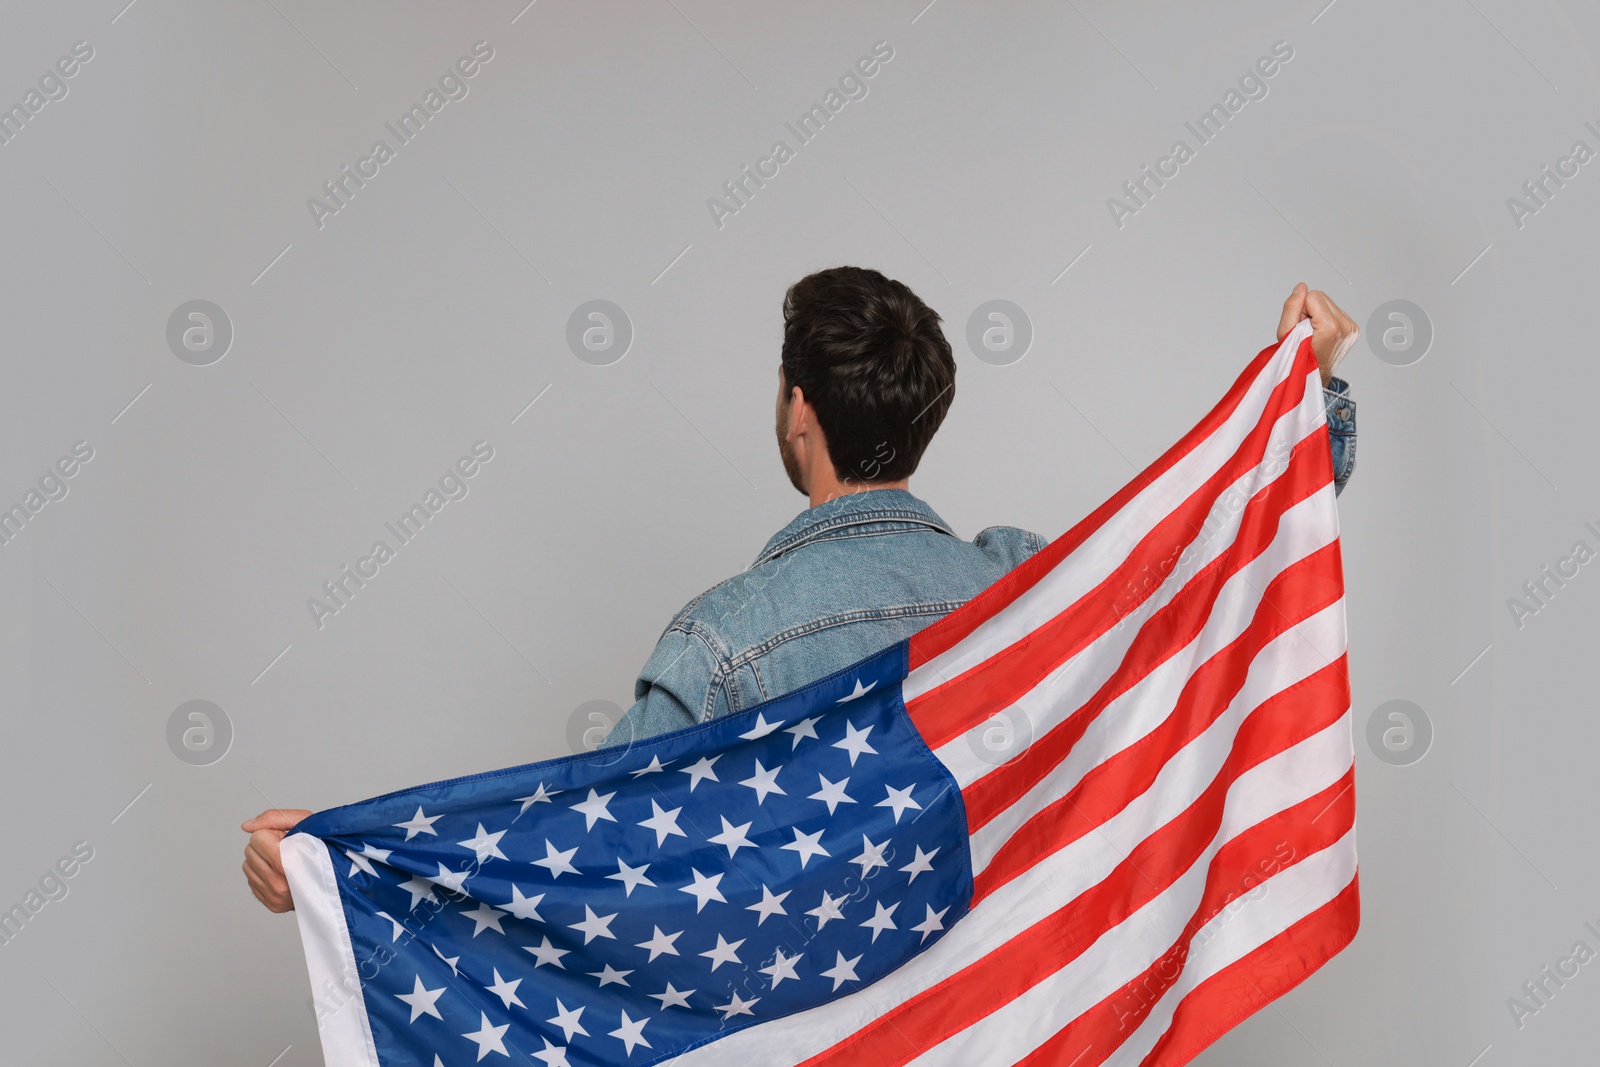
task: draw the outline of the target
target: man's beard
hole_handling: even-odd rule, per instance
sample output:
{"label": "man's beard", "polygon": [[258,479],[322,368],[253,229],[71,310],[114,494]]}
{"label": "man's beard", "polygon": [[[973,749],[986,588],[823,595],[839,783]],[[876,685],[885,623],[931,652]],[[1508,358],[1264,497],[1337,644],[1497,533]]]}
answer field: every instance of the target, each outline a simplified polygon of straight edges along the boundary
{"label": "man's beard", "polygon": [[787,476],[796,490],[805,496],[808,491],[802,481],[802,473],[792,447],[786,438],[785,430],[788,419],[788,405],[784,404],[778,411],[775,429],[779,454]]}

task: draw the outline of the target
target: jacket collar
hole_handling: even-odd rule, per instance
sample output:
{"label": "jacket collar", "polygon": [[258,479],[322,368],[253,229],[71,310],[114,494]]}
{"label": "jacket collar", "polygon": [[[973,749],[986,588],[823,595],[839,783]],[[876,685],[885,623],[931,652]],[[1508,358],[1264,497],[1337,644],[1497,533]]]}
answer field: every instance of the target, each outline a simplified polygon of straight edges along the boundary
{"label": "jacket collar", "polygon": [[926,527],[954,536],[954,532],[927,504],[904,489],[877,489],[844,495],[803,511],[769,541],[752,566],[758,566],[796,548],[837,536],[846,528],[880,522],[901,523]]}

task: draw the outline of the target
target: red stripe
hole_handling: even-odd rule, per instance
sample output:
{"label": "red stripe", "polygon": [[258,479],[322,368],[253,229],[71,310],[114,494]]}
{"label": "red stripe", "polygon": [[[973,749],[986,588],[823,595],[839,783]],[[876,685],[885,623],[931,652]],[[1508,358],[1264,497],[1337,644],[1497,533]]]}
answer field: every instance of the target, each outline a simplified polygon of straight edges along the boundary
{"label": "red stripe", "polygon": [[[1231,418],[1248,390],[1279,345],[1275,344],[1263,349],[1241,373],[1225,395],[1189,433],[1106,502],[1062,536],[963,607],[918,633],[911,639],[909,665],[912,670],[948,650],[972,632],[982,622],[1011,603],[1132,500],[1145,486],[1168,470]],[[1309,337],[1301,342],[1290,377],[1307,378],[1316,364]]]}
{"label": "red stripe", "polygon": [[[1107,877],[1052,914],[947,979],[913,997],[829,1049],[805,1061],[806,1066],[864,1062],[884,1067],[905,1064],[918,1053],[961,1031],[1006,1004],[1077,957],[1101,936],[1165,889],[1193,863],[1214,838],[1223,815],[1227,792],[1238,776],[1273,753],[1261,748],[1295,736],[1320,712],[1331,722],[1343,714],[1344,708],[1307,708],[1302,700],[1266,703],[1249,721],[1251,725],[1204,793],[1179,815],[1141,841]],[[1218,852],[1234,853],[1251,846],[1230,844]],[[1283,813],[1263,822],[1290,822]],[[1240,840],[1252,841],[1247,830]],[[1288,810],[1299,811],[1304,802]]]}
{"label": "red stripe", "polygon": [[[1210,865],[1203,894],[1181,935],[1155,962],[1112,994],[1086,1009],[1018,1064],[1060,1064],[1081,1056],[1076,1067],[1092,1067],[1105,1061],[1134,1033],[1162,997],[1180,978],[1196,934],[1235,901],[1262,887],[1266,878],[1333,845],[1347,833],[1353,822],[1353,767],[1337,783],[1245,831],[1220,849]],[[1190,995],[1206,986],[1204,981]]]}
{"label": "red stripe", "polygon": [[[1175,561],[1200,534],[1221,493],[1262,461],[1274,419],[1265,416],[1223,466],[1158,523],[1101,583],[1052,618],[971,669],[921,695],[907,706],[913,721],[930,747],[935,749],[1006,708],[1049,673],[1109,630],[1119,618],[1143,603],[1161,584],[1147,580],[1152,573],[1166,577]],[[1277,387],[1269,411],[1291,410],[1304,395],[1307,379],[1292,376]],[[1326,447],[1300,448],[1308,442],[1319,443],[1320,429],[1296,444],[1296,452],[1308,452],[1307,464],[1321,468],[1323,481],[1331,480],[1331,458]],[[996,585],[1004,584],[1030,564],[1029,560]],[[1262,493],[1276,495],[1280,487],[1276,482]]]}
{"label": "red stripe", "polygon": [[[1160,729],[1093,770],[1068,795],[1042,808],[1011,836],[975,880],[973,906],[1041,861],[1104,823],[1150,787],[1169,757],[1202,732],[1226,708],[1227,700],[1184,701],[1190,706],[1177,710]],[[1350,707],[1346,659],[1341,658],[1263,702],[1241,724],[1229,765],[1239,758],[1241,747],[1256,754],[1255,760],[1238,768],[1241,772],[1319,731],[1339,718]],[[1288,721],[1279,720],[1277,710],[1284,705],[1296,710]]]}
{"label": "red stripe", "polygon": [[[1255,616],[1242,634],[1193,671],[1162,726],[1110,759],[1102,770],[1100,775],[1123,774],[1125,790],[1095,790],[1098,804],[1081,817],[1095,825],[1114,814],[1154,778],[1168,754],[1187,741],[1187,731],[1202,729],[1224,709],[1246,680],[1249,667],[1262,648],[1300,622],[1338,600],[1342,593],[1336,544],[1328,545],[1279,573],[1265,588]],[[972,833],[1021,800],[1064,761],[1090,724],[1122,687],[1115,677],[1093,699],[1009,763],[962,790]],[[1037,853],[1039,832],[1021,828],[979,878],[991,889],[1032,863],[1011,863],[1010,857]],[[1080,802],[1075,796],[1090,796],[1085,787],[1095,779],[1093,771],[1067,798],[1055,802],[1029,820],[1050,826],[1068,818],[1064,809]],[[1348,688],[1340,710],[1347,706]]]}
{"label": "red stripe", "polygon": [[1273,1000],[1287,993],[1353,940],[1360,923],[1359,882],[1358,874],[1336,898],[1270,941],[1203,982],[1181,1002],[1169,1030],[1141,1063],[1141,1067],[1182,1067],[1223,1034]]}

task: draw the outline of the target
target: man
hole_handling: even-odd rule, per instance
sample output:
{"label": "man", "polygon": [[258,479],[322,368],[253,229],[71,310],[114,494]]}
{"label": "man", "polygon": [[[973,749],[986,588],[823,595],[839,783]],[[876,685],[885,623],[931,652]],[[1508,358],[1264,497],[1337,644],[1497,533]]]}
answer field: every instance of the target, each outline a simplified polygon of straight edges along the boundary
{"label": "man", "polygon": [[[1045,545],[1045,539],[1017,528],[990,527],[970,542],[960,540],[934,511],[908,491],[909,479],[953,401],[956,366],[938,316],[904,285],[872,270],[841,266],[804,277],[786,293],[776,426],[779,453],[790,480],[811,505],[770,540],[750,569],[693,599],[669,624],[636,682],[636,702],[610,733],[608,747],[739,711],[801,687],[915,633],[972,598]],[[1355,464],[1355,407],[1346,384],[1331,371],[1360,334],[1356,324],[1325,295],[1298,284],[1283,307],[1278,338],[1309,317],[1325,391],[1336,492],[1341,491]],[[308,811],[270,810],[242,825],[251,835],[244,867],[252,891],[273,912],[293,908],[277,844]]]}

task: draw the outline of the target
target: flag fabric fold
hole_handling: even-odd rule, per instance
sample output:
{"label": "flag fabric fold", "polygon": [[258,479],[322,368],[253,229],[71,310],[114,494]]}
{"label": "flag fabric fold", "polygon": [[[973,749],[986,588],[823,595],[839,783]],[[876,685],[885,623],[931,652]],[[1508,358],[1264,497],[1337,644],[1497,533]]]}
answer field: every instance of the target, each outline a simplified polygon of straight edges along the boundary
{"label": "flag fabric fold", "polygon": [[905,642],[757,708],[623,747],[421,786],[311,816],[282,842],[329,1067],[439,1067],[510,1060],[568,1067],[670,1063],[687,1067],[949,1064],[1178,1065],[1310,974],[1354,937],[1359,917],[1354,831],[1354,770],[1338,526],[1318,371],[1306,322],[1257,356],[1199,425],[1089,517],[971,602]]}

